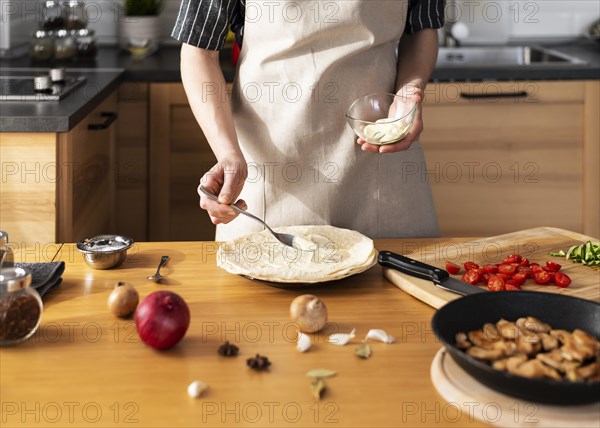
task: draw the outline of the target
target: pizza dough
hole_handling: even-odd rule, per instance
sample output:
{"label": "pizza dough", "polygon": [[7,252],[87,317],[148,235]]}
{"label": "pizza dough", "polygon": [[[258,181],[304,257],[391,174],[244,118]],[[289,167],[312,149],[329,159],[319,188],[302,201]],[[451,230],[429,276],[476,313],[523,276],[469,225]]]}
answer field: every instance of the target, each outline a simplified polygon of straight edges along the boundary
{"label": "pizza dough", "polygon": [[285,246],[275,239],[267,230],[245,236],[236,240],[223,243],[217,253],[217,265],[231,273],[243,275],[262,280],[286,283],[312,283],[336,280],[365,271],[376,263],[377,252],[371,239],[355,231],[328,226],[292,226],[276,228],[276,232],[293,234],[306,240],[302,247],[305,248],[308,241],[313,244],[315,251],[305,251]]}

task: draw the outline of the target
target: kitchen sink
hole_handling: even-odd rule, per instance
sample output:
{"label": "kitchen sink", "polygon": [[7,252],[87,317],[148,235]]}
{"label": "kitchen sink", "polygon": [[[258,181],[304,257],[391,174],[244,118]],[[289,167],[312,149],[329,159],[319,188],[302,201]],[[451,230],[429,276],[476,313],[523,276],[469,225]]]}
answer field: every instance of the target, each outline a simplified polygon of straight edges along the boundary
{"label": "kitchen sink", "polygon": [[437,62],[437,67],[458,66],[497,67],[502,66],[550,66],[565,65],[584,64],[587,62],[553,50],[535,47],[523,46],[513,46],[511,47],[440,47]]}

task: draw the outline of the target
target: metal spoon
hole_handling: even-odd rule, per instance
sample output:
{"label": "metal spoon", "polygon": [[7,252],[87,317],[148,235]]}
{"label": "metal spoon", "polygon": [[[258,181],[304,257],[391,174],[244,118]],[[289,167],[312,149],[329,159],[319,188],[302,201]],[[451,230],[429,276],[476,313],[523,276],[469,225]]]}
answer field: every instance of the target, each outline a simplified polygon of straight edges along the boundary
{"label": "metal spoon", "polygon": [[147,279],[154,282],[159,282],[162,278],[163,280],[164,276],[160,274],[160,269],[169,261],[170,257],[168,256],[162,256],[156,272],[154,275],[147,277]]}
{"label": "metal spoon", "polygon": [[[302,240],[298,239],[295,235],[280,233],[276,232],[261,219],[246,211],[233,204],[229,206],[238,212],[264,225],[268,230],[278,241],[287,246],[294,248],[298,248],[303,251],[313,252],[316,250],[315,246],[303,248],[301,244]],[[200,184],[199,190],[205,195],[211,199],[218,202],[218,198],[201,185]],[[296,246],[293,246],[295,242]]]}

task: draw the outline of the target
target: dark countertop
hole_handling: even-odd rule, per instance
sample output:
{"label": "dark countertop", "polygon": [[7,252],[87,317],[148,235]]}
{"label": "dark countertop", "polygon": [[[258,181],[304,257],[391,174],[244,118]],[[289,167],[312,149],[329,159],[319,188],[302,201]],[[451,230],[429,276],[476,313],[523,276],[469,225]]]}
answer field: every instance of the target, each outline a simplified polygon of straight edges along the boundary
{"label": "dark countertop", "polygon": [[[142,60],[136,60],[116,47],[101,47],[94,63],[68,65],[68,73],[86,75],[87,82],[62,101],[41,103],[27,102],[2,102],[0,106],[0,132],[66,132],[70,130],[100,103],[104,98],[125,81],[146,82],[180,82],[179,46],[165,46],[152,56]],[[540,66],[478,67],[459,66],[438,68],[433,73],[431,80],[435,82],[507,80],[581,80],[600,79],[600,46],[591,41],[584,39],[567,44],[543,45],[549,48],[586,61],[586,64],[563,64]],[[18,59],[0,61],[0,74],[19,73],[28,74],[38,71],[44,71],[48,66],[35,66],[27,56]],[[224,49],[221,53],[221,62],[224,75],[227,81],[233,81],[235,70],[230,59],[230,49]]]}

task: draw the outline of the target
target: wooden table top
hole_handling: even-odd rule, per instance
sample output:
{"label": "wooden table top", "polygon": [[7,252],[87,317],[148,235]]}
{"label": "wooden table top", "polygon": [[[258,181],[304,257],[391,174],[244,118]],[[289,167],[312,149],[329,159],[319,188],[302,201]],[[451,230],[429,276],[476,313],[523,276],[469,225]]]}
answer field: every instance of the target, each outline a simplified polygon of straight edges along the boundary
{"label": "wooden table top", "polygon": [[[435,310],[401,291],[383,278],[379,265],[362,274],[338,282],[292,290],[277,288],[230,274],[215,266],[215,242],[136,243],[121,268],[103,271],[90,269],[72,244],[58,246],[44,254],[16,253],[16,261],[37,261],[64,260],[67,265],[61,287],[47,296],[40,328],[30,340],[18,346],[0,349],[0,374],[1,426],[104,426],[175,427],[209,426],[341,426],[345,427],[446,426],[481,426],[472,416],[439,398],[430,379],[430,364],[440,346],[429,325]],[[136,287],[142,298],[155,290],[170,290],[182,295],[191,310],[191,324],[185,338],[170,351],[156,351],[144,345],[137,336],[134,321],[117,319],[108,311],[106,300],[116,281],[127,281]],[[313,347],[304,355],[295,348],[295,329],[288,316],[291,299],[307,292],[320,296],[329,308],[329,324],[323,332],[312,335]],[[370,328],[382,328],[397,338],[397,344],[370,343],[374,354],[366,361],[352,355],[359,342]],[[406,254],[438,245],[442,240],[377,240],[376,247]],[[307,370],[323,367],[337,371],[337,376],[326,380],[327,389],[320,402],[311,397]],[[358,338],[344,348],[326,343],[327,336],[335,332],[348,332],[356,327]],[[269,372],[256,372],[247,368],[245,359],[259,352],[273,361]],[[162,254],[172,258],[163,271],[169,278],[160,285],[148,282],[145,277],[154,272]],[[209,384],[209,390],[199,399],[190,399],[185,389],[195,379]],[[237,358],[220,357],[216,348],[226,340],[237,343],[241,351]],[[472,409],[482,411],[483,403]]]}

